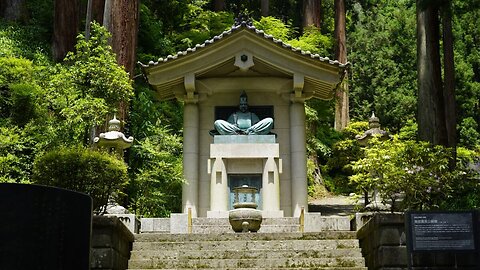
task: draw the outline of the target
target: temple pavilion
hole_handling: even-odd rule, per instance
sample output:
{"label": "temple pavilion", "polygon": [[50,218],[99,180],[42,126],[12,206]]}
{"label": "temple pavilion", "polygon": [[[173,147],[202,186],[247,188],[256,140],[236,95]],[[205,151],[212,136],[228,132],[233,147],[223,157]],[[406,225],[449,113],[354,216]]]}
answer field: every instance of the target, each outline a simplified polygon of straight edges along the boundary
{"label": "temple pavilion", "polygon": [[[245,20],[241,20],[228,30],[213,38],[186,50],[142,65],[144,73],[160,100],[176,99],[184,103],[183,146],[183,170],[186,181],[183,187],[182,197],[184,214],[190,209],[194,217],[226,217],[232,206],[232,188],[245,184],[258,188],[259,206],[265,217],[298,217],[303,209],[307,210],[307,164],[304,101],[313,98],[327,100],[332,99],[336,88],[343,79],[347,65],[291,46],[257,29]],[[210,136],[214,121],[225,118],[238,107],[239,97],[244,90],[248,97],[248,105],[260,118],[269,117],[274,119],[273,135]]]}

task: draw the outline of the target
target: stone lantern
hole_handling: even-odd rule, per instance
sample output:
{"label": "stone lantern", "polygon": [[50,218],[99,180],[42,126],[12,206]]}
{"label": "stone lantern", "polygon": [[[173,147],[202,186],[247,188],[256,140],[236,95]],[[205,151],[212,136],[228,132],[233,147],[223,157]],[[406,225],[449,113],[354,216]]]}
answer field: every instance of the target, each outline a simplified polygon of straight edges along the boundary
{"label": "stone lantern", "polygon": [[134,140],[132,136],[127,138],[120,130],[120,121],[115,117],[109,121],[108,130],[106,133],[100,133],[99,137],[94,137],[94,145],[97,147],[105,148],[115,153],[119,158],[123,158],[123,151],[131,146]]}
{"label": "stone lantern", "polygon": [[[369,130],[365,131],[363,135],[358,135],[355,137],[360,145],[366,147],[370,139],[374,137],[378,137],[378,139],[382,141],[390,139],[390,136],[388,132],[380,128],[380,123],[379,118],[375,116],[374,112],[372,112],[372,116],[369,119]],[[378,194],[378,190],[376,187],[373,192],[373,201],[369,203],[368,196],[368,192],[365,192],[365,208],[367,209],[379,211],[386,211],[392,207],[388,204],[381,203],[381,199]]]}
{"label": "stone lantern", "polygon": [[[120,130],[120,126],[121,122],[114,115],[114,118],[108,122],[108,131],[104,133],[100,133],[99,136],[94,138],[94,147],[97,147],[106,149],[117,156],[117,158],[122,159],[124,150],[128,148],[132,145],[134,138],[131,136],[127,138]],[[121,221],[133,232],[135,232],[138,220],[136,218],[134,214],[130,214],[127,209],[115,202],[115,200],[111,197],[106,207],[105,215],[113,215],[124,219]],[[134,220],[134,222],[126,222],[123,220]]]}
{"label": "stone lantern", "polygon": [[368,142],[372,137],[376,136],[381,140],[386,140],[390,139],[390,136],[387,131],[382,130],[381,131],[379,118],[375,116],[374,112],[372,112],[372,116],[369,119],[369,130],[365,131],[363,135],[358,135],[355,137],[359,143],[359,144],[363,146],[367,146]]}

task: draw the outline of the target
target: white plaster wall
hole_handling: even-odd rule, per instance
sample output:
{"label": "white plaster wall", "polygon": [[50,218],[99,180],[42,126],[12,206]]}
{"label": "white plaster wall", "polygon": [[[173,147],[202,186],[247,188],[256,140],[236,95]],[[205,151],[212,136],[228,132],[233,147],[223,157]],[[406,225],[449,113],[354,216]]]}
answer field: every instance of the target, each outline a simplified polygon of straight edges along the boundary
{"label": "white plaster wall", "polygon": [[[280,158],[283,159],[283,172],[280,176],[280,207],[284,212],[285,216],[291,216],[291,182],[289,153],[290,151],[290,137],[289,128],[290,124],[289,109],[289,105],[290,101],[281,97],[281,95],[275,92],[265,92],[261,89],[246,90],[248,97],[248,102],[250,106],[257,106],[274,105],[274,129],[271,131],[277,134],[277,142],[280,146]],[[209,130],[213,129],[214,115],[214,110],[215,106],[238,106],[240,93],[245,88],[240,88],[237,90],[232,90],[226,91],[221,89],[216,93],[209,96],[203,93],[199,103],[200,124],[199,137],[199,163],[200,170],[199,175],[199,216],[205,216],[210,207],[210,176],[207,172],[207,164],[210,156],[209,149],[210,144],[213,143],[213,138],[208,134]],[[237,165],[228,165],[232,167]],[[239,166],[244,167],[241,163]],[[268,80],[264,83],[268,84]]]}

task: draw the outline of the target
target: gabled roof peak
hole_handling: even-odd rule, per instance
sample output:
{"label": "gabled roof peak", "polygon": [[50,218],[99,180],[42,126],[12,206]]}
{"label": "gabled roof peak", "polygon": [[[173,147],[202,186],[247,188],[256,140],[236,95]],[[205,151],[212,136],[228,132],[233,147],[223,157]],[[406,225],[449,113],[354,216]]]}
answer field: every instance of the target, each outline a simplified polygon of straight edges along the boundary
{"label": "gabled roof peak", "polygon": [[164,58],[160,58],[156,61],[150,61],[146,64],[138,62],[143,68],[153,67],[171,60],[174,60],[178,58],[194,52],[214,43],[219,40],[225,37],[230,35],[235,32],[245,29],[254,33],[259,36],[272,41],[272,42],[292,51],[302,55],[313,59],[317,59],[321,62],[325,62],[332,65],[336,66],[340,68],[344,68],[348,67],[351,63],[341,63],[336,60],[331,60],[327,57],[322,57],[318,54],[314,54],[309,51],[304,51],[299,48],[294,47],[287,43],[286,43],[279,39],[274,38],[273,36],[266,33],[262,30],[256,29],[251,20],[246,17],[241,17],[236,19],[235,23],[230,29],[226,30],[201,44],[196,44],[194,47],[188,48],[184,51],[180,51],[173,55],[169,55]]}

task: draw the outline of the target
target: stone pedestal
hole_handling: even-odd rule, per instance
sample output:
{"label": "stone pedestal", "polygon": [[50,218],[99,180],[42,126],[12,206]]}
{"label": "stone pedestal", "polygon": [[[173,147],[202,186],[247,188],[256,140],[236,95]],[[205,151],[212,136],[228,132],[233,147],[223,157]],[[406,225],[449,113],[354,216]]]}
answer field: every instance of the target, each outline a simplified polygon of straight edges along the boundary
{"label": "stone pedestal", "polygon": [[275,143],[275,135],[220,135],[214,137],[214,143],[210,145],[210,158],[208,161],[208,172],[211,176],[210,199],[210,211],[206,212],[208,217],[228,217],[228,174],[234,173],[239,174],[262,174],[262,201],[261,210],[269,213],[269,216],[283,216],[283,212],[280,209],[280,175],[282,172],[282,161],[279,157],[279,144]]}

